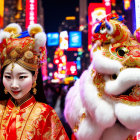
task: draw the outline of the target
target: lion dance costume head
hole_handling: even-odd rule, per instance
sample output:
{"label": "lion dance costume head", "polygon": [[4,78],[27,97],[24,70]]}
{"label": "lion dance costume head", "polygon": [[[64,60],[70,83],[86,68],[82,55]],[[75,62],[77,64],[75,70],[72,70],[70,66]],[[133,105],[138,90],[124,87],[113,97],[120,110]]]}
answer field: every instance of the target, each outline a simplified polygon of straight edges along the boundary
{"label": "lion dance costume head", "polygon": [[139,28],[135,32],[133,36],[127,27],[123,23],[123,17],[116,15],[109,15],[93,26],[93,46],[91,50],[91,54],[92,60],[90,65],[88,69],[83,72],[79,80],[76,81],[74,85],[69,91],[66,97],[65,109],[64,111],[66,119],[69,124],[73,130],[75,135],[78,140],[138,140],[140,129],[140,53],[139,32]]}

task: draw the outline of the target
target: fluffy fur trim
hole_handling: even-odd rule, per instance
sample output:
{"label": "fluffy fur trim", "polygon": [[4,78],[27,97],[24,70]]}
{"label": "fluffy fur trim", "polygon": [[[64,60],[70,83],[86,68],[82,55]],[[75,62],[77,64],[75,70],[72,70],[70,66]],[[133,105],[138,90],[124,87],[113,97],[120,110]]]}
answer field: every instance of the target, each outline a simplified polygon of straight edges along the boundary
{"label": "fluffy fur trim", "polygon": [[35,36],[35,49],[38,53],[38,51],[40,47],[44,47],[46,43],[46,34],[44,32],[40,32],[41,33],[37,33]]}
{"label": "fluffy fur trim", "polygon": [[30,25],[28,28],[28,31],[30,35],[31,36],[35,38],[35,51],[39,53],[40,50],[39,49],[40,47],[44,47],[46,43],[46,35],[43,31],[43,29],[41,25],[39,24],[32,24],[34,25]]}
{"label": "fluffy fur trim", "polygon": [[77,80],[74,86],[70,88],[69,92],[67,94],[65,101],[65,105],[64,114],[67,122],[70,124],[71,128],[75,128],[74,127],[79,121],[79,119],[81,116],[83,112],[84,114],[85,110],[81,101],[80,93],[78,92],[80,92],[79,89],[79,80]]}
{"label": "fluffy fur trim", "polygon": [[115,113],[119,121],[127,128],[131,130],[134,129],[139,129],[140,127],[140,114],[139,116],[140,112],[140,106],[130,106],[125,104],[119,103],[115,105]]}
{"label": "fluffy fur trim", "polygon": [[0,33],[0,43],[4,40],[2,39],[9,38],[10,38],[11,34],[8,32],[1,30]]}
{"label": "fluffy fur trim", "polygon": [[1,30],[0,33],[0,44],[3,40],[3,39],[7,38],[11,38],[9,37],[13,34],[18,34],[22,32],[22,30],[20,26],[16,23],[12,23],[8,25],[7,25],[4,30]]}
{"label": "fluffy fur trim", "polygon": [[94,44],[91,49],[90,52],[90,57],[92,61],[93,57],[93,53],[95,49],[96,51],[97,47],[100,47],[101,45],[101,43],[98,39],[95,44],[94,42]]}
{"label": "fluffy fur trim", "polygon": [[86,140],[84,139],[91,140],[99,140],[103,131],[103,130],[99,125],[98,127],[97,123],[92,121],[91,118],[87,118],[85,119],[84,119],[80,125],[78,132],[77,131],[76,135],[78,139],[79,140]]}
{"label": "fluffy fur trim", "polygon": [[34,36],[36,34],[40,32],[43,32],[43,29],[41,25],[39,24],[31,24],[33,25],[29,25],[27,31],[28,29],[28,31],[30,35],[30,36]]}
{"label": "fluffy fur trim", "polygon": [[22,30],[19,24],[15,23],[10,23],[12,24],[7,25],[4,30],[5,31],[10,32],[10,33],[14,32],[14,34],[18,34],[22,32]]}
{"label": "fluffy fur trim", "polygon": [[117,78],[116,80],[106,82],[105,87],[105,91],[107,94],[118,95],[122,93],[128,89],[129,88],[133,86],[138,84],[139,86],[140,84],[140,69],[138,68],[130,68],[126,69],[121,72],[120,73]]}
{"label": "fluffy fur trim", "polygon": [[113,125],[114,124],[116,119],[114,114],[113,107],[112,105],[105,101],[101,98],[98,96],[98,92],[97,88],[93,85],[93,83],[91,75],[90,68],[89,70],[84,72],[80,78],[80,92],[82,100],[83,103],[85,108],[86,108],[88,113],[89,113],[93,120],[97,122],[99,126],[100,125],[103,128],[109,127]]}
{"label": "fluffy fur trim", "polygon": [[120,124],[115,124],[114,126],[105,130],[101,140],[126,140],[126,139],[132,132],[126,128],[121,126]]}
{"label": "fluffy fur trim", "polygon": [[118,61],[116,60],[112,60],[102,55],[101,51],[98,51],[94,53],[93,56],[93,60],[92,62],[94,66],[94,70],[95,68],[98,73],[107,74],[118,74],[120,72],[120,68],[122,68],[122,64]]}

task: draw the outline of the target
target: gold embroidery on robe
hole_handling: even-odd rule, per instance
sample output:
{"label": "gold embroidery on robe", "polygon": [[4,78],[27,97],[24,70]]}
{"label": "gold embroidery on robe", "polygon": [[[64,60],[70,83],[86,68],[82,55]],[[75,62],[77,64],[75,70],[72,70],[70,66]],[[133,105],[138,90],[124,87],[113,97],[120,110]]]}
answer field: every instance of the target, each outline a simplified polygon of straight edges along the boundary
{"label": "gold embroidery on robe", "polygon": [[18,107],[15,106],[13,102],[9,99],[7,103],[6,102],[6,101],[0,103],[0,140],[6,140],[7,136],[8,136],[7,129],[11,117],[16,117],[16,126],[15,131],[16,129],[16,134],[17,140],[67,140],[69,139],[64,129],[62,124],[54,110],[48,105],[43,103],[36,102],[35,98],[33,97],[26,101],[25,103]]}

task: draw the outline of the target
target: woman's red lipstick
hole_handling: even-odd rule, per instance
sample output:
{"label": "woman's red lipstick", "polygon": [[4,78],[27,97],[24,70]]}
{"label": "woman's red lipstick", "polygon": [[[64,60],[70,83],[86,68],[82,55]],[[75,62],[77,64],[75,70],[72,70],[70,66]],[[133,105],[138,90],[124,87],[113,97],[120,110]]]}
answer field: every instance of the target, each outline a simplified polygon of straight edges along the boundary
{"label": "woman's red lipstick", "polygon": [[15,94],[17,94],[21,91],[11,91]]}

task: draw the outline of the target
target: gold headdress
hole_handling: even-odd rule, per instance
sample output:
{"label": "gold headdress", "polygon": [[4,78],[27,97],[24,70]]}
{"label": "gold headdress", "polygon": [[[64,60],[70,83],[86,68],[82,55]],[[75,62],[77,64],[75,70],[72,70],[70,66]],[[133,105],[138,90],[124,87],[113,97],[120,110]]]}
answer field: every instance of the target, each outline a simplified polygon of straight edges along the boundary
{"label": "gold headdress", "polygon": [[38,24],[31,25],[28,27],[28,31],[22,32],[21,34],[21,29],[19,25],[15,23],[11,23],[13,24],[9,24],[4,30],[0,31],[0,63],[2,68],[7,65],[11,63],[15,63],[15,62],[27,69],[32,71],[36,71],[39,67],[42,62],[46,60],[46,49],[45,45],[46,41],[46,35],[43,31],[43,28]]}

